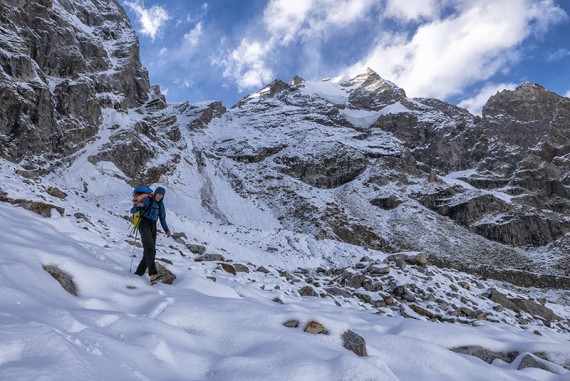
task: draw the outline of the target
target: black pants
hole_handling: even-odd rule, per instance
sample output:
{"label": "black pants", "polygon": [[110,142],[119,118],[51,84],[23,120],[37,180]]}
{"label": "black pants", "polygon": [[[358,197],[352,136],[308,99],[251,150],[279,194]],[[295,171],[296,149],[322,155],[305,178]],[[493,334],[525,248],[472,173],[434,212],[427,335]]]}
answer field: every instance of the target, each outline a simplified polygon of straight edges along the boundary
{"label": "black pants", "polygon": [[156,223],[144,217],[140,219],[139,230],[144,250],[143,253],[143,257],[134,273],[142,277],[148,267],[149,275],[153,275],[157,274],[157,270],[155,264],[157,228]]}

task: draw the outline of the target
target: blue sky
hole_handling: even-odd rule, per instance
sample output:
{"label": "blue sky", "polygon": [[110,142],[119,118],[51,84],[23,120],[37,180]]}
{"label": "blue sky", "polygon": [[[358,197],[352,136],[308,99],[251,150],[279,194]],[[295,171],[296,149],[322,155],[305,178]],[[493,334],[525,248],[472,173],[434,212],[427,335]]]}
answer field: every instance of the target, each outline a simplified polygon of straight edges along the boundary
{"label": "blue sky", "polygon": [[527,81],[537,83],[561,95],[570,97],[570,0],[564,0],[238,0],[120,0],[139,36],[142,63],[149,71],[151,83],[160,85],[169,102],[220,100],[228,107],[276,78],[289,83],[296,74],[308,80],[319,80],[325,77],[352,76],[362,72],[368,67],[405,90],[410,97],[435,97],[480,113],[481,107],[490,96],[503,89],[512,89]]}

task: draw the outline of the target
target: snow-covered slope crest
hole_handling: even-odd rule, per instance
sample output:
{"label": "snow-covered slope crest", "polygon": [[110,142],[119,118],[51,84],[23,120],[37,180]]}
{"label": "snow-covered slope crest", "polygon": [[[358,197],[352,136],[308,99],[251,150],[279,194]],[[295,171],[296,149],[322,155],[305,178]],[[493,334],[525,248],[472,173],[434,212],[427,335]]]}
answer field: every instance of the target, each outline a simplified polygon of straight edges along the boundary
{"label": "snow-covered slope crest", "polygon": [[[481,322],[473,325],[456,325],[372,314],[357,304],[338,306],[330,298],[295,297],[292,286],[277,274],[257,272],[230,274],[220,269],[216,263],[194,261],[177,253],[178,249],[160,238],[158,256],[170,263],[161,262],[177,275],[175,284],[150,286],[147,280],[128,274],[132,249],[121,237],[126,222],[116,217],[108,217],[95,206],[83,205],[85,215],[106,220],[94,224],[68,216],[55,215],[46,219],[20,208],[0,202],[0,219],[11,222],[2,229],[0,268],[1,305],[0,378],[7,381],[42,379],[81,380],[259,380],[266,379],[306,381],[343,380],[481,380],[491,377],[501,380],[563,380],[569,372],[560,365],[570,364],[569,336],[540,326],[531,325],[524,330],[502,323]],[[450,349],[469,346],[485,348],[489,352],[516,354],[512,364],[499,360],[490,365],[473,356],[456,353]],[[78,297],[70,295],[43,269],[44,265],[54,265],[72,275],[78,291]],[[238,260],[258,260],[247,247],[239,244],[246,235],[234,230],[233,238],[220,243]],[[366,340],[368,357],[359,357],[342,346],[342,335],[350,329]],[[327,328],[327,335],[311,335],[301,330],[310,321],[317,321]],[[546,370],[521,365],[527,353],[535,353],[549,360],[536,359]],[[297,320],[301,328],[287,328],[282,323]]]}

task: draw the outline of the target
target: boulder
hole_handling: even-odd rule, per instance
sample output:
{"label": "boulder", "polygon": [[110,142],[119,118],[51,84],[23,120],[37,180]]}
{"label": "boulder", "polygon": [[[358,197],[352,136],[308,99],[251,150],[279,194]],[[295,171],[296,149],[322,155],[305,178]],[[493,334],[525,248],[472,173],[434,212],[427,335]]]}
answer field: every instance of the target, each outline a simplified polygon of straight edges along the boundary
{"label": "boulder", "polygon": [[283,326],[290,328],[297,328],[300,324],[300,322],[298,320],[294,319],[293,320],[289,320],[283,323]]}
{"label": "boulder", "polygon": [[207,249],[206,246],[197,244],[187,243],[186,246],[192,253],[197,254],[203,254],[205,253]]}
{"label": "boulder", "polygon": [[76,287],[71,276],[62,270],[55,266],[49,265],[43,265],[44,270],[50,274],[56,281],[58,281],[65,291],[77,297],[77,292]]}
{"label": "boulder", "polygon": [[352,276],[346,281],[346,286],[356,289],[360,288],[366,278],[366,276],[362,274],[356,274]]}
{"label": "boulder", "polygon": [[480,346],[465,346],[461,347],[453,348],[450,350],[457,353],[464,354],[474,356],[490,364],[496,359],[500,359],[505,362],[510,363],[518,356],[518,352],[514,351],[508,352],[497,352],[484,348]]}
{"label": "boulder", "polygon": [[315,321],[310,321],[306,326],[304,330],[304,332],[312,334],[325,334],[329,333],[325,330],[325,328],[322,324]]}
{"label": "boulder", "polygon": [[222,262],[218,264],[223,270],[233,275],[237,275],[237,273],[235,267],[227,263]]}
{"label": "boulder", "polygon": [[302,296],[305,296],[318,297],[319,295],[313,288],[309,286],[305,286],[299,290],[299,294]]}
{"label": "boulder", "polygon": [[[553,373],[557,373],[555,368],[560,367],[529,353],[523,353],[516,359],[520,359],[520,363],[517,368],[519,370],[527,368],[536,368],[544,370]],[[522,357],[522,359],[519,358]]]}
{"label": "boulder", "polygon": [[172,284],[176,278],[176,275],[174,274],[164,266],[161,264],[157,262],[155,262],[158,273],[162,276],[162,278],[159,282],[166,284]]}
{"label": "boulder", "polygon": [[548,308],[536,302],[529,300],[518,298],[509,298],[494,288],[490,290],[490,299],[506,308],[510,309],[516,312],[526,312],[533,316],[536,316],[544,319],[547,321],[560,320],[561,318]]}
{"label": "boulder", "polygon": [[196,258],[195,259],[196,262],[206,262],[221,261],[225,261],[225,257],[223,255],[219,254],[203,254]]}
{"label": "boulder", "polygon": [[249,267],[245,265],[237,263],[233,265],[233,266],[237,272],[249,273],[250,271]]}
{"label": "boulder", "polygon": [[338,296],[347,297],[347,298],[351,296],[351,294],[346,290],[342,288],[336,287],[326,287],[325,290],[328,293],[333,296]]}
{"label": "boulder", "polygon": [[363,337],[350,330],[342,333],[343,347],[353,352],[357,355],[361,357],[368,356],[367,351],[366,343]]}

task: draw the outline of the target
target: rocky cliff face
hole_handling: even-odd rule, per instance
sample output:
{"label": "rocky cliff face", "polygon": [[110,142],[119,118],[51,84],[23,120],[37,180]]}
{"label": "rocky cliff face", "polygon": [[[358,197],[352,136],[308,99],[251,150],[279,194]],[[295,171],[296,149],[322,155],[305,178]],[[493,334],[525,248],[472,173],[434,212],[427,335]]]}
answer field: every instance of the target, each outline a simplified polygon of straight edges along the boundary
{"label": "rocky cliff face", "polygon": [[124,110],[143,104],[149,98],[149,84],[147,72],[140,64],[137,38],[121,6],[114,0],[86,0],[82,1],[52,0],[31,1],[5,0],[0,8],[0,141],[2,146],[1,157],[16,162],[24,161],[29,169],[48,168],[58,164],[64,158],[76,152],[97,135],[102,123],[104,107]]}
{"label": "rocky cliff face", "polygon": [[245,197],[256,199],[273,210],[287,228],[385,251],[415,250],[430,253],[433,261],[484,273],[495,267],[513,269],[520,279],[531,271],[567,275],[569,217],[568,170],[569,100],[533,84],[525,84],[514,91],[504,91],[491,98],[485,107],[482,118],[471,115],[467,111],[434,99],[410,99],[395,85],[370,72],[343,83],[294,81],[293,85],[276,82],[243,100],[219,120],[209,126],[220,137],[202,148],[231,159],[222,163],[237,190]]}

